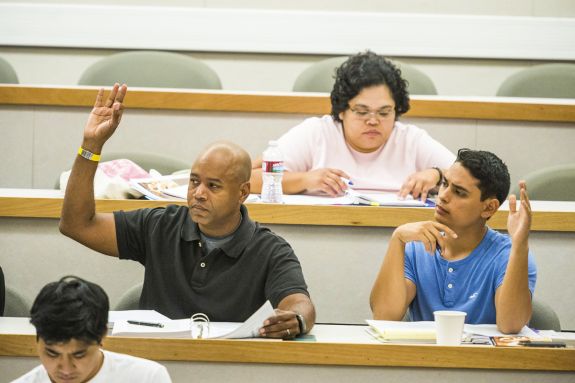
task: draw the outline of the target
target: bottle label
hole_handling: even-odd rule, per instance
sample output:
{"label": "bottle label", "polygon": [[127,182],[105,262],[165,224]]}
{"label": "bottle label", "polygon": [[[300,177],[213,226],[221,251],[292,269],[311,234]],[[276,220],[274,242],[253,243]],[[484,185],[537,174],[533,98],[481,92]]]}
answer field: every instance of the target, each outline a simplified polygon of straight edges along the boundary
{"label": "bottle label", "polygon": [[283,161],[263,161],[262,164],[262,169],[264,173],[279,173],[283,172]]}

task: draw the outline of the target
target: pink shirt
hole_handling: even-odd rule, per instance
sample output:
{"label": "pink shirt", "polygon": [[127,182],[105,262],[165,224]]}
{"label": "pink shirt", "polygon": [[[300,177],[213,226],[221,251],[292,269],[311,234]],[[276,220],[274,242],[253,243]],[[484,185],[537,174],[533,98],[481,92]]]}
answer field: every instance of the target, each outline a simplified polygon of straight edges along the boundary
{"label": "pink shirt", "polygon": [[304,172],[321,168],[335,168],[345,171],[351,178],[355,189],[397,191],[408,176],[416,172],[436,166],[443,169],[452,165],[456,157],[448,149],[432,138],[423,130],[415,126],[396,122],[391,135],[383,147],[372,153],[357,152],[346,143],[341,123],[334,121],[330,115],[307,119],[284,134],[277,142],[284,156],[285,171]]}

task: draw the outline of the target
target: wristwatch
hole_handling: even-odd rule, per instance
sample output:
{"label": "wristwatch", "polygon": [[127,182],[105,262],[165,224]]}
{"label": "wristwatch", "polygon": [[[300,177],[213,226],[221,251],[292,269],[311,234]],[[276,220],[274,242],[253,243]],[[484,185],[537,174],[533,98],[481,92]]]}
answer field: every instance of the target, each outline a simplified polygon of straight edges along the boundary
{"label": "wristwatch", "polygon": [[306,333],[307,331],[307,327],[304,316],[303,315],[296,313],[296,318],[298,322],[299,328],[299,334],[302,335]]}
{"label": "wristwatch", "polygon": [[439,174],[439,179],[436,185],[435,185],[436,187],[440,186],[444,178],[442,170],[438,167],[432,167],[432,169],[435,169]]}

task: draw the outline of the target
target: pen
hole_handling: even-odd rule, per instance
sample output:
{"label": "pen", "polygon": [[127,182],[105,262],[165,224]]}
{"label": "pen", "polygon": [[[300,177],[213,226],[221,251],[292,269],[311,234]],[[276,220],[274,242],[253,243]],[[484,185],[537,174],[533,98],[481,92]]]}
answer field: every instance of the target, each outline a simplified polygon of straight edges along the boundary
{"label": "pen", "polygon": [[164,326],[164,325],[160,323],[156,323],[139,321],[128,320],[127,322],[130,324],[137,325],[146,326],[163,328]]}
{"label": "pen", "polygon": [[344,177],[340,177],[340,178],[345,184],[349,186],[353,186],[354,185],[352,181]]}

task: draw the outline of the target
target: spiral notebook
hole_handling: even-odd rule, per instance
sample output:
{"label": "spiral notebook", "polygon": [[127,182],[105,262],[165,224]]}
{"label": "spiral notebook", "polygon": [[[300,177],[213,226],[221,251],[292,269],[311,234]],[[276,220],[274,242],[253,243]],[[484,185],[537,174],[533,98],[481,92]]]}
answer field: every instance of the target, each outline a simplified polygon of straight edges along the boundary
{"label": "spiral notebook", "polygon": [[264,321],[275,314],[274,310],[270,302],[266,301],[262,306],[243,323],[235,322],[211,322],[208,317],[203,314],[204,319],[199,320],[199,314],[194,314],[193,318],[160,321],[147,323],[141,322],[138,324],[130,323],[126,320],[121,320],[114,323],[114,327],[111,336],[142,337],[177,338],[208,339],[229,339],[252,338],[259,337],[259,331],[263,325]]}

